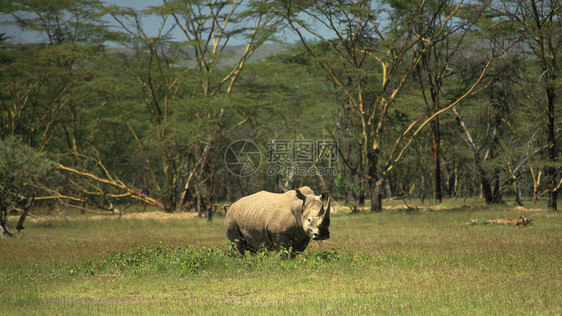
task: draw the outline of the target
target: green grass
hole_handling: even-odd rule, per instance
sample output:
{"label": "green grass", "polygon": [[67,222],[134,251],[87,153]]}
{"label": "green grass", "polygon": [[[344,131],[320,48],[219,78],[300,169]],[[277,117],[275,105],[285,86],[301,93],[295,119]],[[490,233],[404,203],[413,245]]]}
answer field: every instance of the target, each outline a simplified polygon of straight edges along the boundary
{"label": "green grass", "polygon": [[[471,202],[462,209],[454,201],[447,201],[450,208],[419,212],[391,210],[378,214],[332,214],[331,240],[312,243],[306,251],[292,261],[284,255],[264,252],[241,259],[234,257],[228,246],[220,215],[211,223],[198,219],[160,220],[110,217],[101,220],[86,216],[69,216],[64,219],[48,217],[27,224],[23,239],[0,239],[0,314],[12,315],[139,314],[143,315],[164,314],[319,314],[507,314],[562,314],[562,215],[540,209],[522,209],[507,204],[496,207],[486,207]],[[534,221],[528,228],[498,225],[465,225],[472,218],[514,218],[524,213]]]}

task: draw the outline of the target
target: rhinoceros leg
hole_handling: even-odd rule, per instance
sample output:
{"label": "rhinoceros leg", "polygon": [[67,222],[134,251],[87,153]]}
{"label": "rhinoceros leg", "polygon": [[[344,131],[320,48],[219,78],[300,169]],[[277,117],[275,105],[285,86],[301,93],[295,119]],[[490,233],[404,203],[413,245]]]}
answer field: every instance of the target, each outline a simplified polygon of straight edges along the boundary
{"label": "rhinoceros leg", "polygon": [[295,257],[297,253],[303,252],[307,247],[310,241],[310,240],[308,237],[307,239],[294,241],[291,251],[291,258],[293,258]]}
{"label": "rhinoceros leg", "polygon": [[230,228],[227,231],[227,237],[234,245],[234,247],[239,257],[243,257],[245,254],[245,249],[248,249],[247,243],[242,235],[236,225],[232,225],[235,226]]}

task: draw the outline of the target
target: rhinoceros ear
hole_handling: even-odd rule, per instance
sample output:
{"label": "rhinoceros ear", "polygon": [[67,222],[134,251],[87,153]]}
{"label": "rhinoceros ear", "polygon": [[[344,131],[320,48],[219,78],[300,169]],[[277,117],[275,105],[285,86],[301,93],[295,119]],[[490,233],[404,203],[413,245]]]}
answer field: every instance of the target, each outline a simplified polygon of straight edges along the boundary
{"label": "rhinoceros ear", "polygon": [[330,205],[331,199],[328,197],[327,196],[328,202],[327,206],[325,206],[323,205],[318,215],[320,217],[325,217],[323,218],[329,217],[330,213]]}
{"label": "rhinoceros ear", "polygon": [[298,198],[304,201],[306,199],[305,195],[303,195],[299,189],[294,190],[296,191],[296,194],[297,198]]}

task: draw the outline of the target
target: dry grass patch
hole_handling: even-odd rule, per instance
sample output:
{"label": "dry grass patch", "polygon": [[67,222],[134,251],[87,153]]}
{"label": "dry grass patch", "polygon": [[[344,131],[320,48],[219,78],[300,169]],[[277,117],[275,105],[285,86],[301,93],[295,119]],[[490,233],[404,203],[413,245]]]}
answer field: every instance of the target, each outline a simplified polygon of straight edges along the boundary
{"label": "dry grass patch", "polygon": [[[152,211],[148,212],[136,212],[126,213],[120,216],[118,214],[98,215],[45,215],[29,217],[26,221],[26,223],[42,223],[52,221],[81,221],[88,220],[92,221],[111,220],[131,219],[148,220],[167,221],[188,220],[199,217],[197,213],[187,212],[183,212],[169,213],[157,211]],[[10,220],[17,220],[18,216],[10,216]]]}

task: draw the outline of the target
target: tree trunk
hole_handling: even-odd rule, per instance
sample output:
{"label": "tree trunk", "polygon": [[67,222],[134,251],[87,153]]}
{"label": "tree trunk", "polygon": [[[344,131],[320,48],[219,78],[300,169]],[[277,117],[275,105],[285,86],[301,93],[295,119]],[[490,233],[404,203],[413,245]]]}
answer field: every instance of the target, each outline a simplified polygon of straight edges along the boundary
{"label": "tree trunk", "polygon": [[557,200],[558,192],[557,188],[558,174],[559,173],[556,167],[553,167],[556,165],[557,155],[555,133],[555,100],[556,94],[553,88],[547,88],[548,104],[548,111],[547,134],[547,142],[549,159],[553,166],[546,168],[546,173],[548,193],[548,208],[555,211],[557,210]]}
{"label": "tree trunk", "polygon": [[185,186],[180,198],[180,210],[183,211],[191,211],[193,207],[194,202],[193,204],[194,197],[193,188],[190,187],[190,185],[189,181],[187,182],[186,182]]}
{"label": "tree trunk", "polygon": [[497,167],[496,169],[495,167],[493,175],[492,196],[492,203],[490,204],[496,204],[501,202],[502,196],[503,195],[502,191],[502,187],[499,180],[500,171]]}
{"label": "tree trunk", "polygon": [[205,201],[205,206],[207,210],[207,220],[211,222],[214,209],[213,202],[216,188],[215,183],[215,177],[216,165],[217,157],[215,147],[213,144],[210,151],[210,160],[208,164],[206,172],[208,175],[208,181],[205,181],[205,185],[207,186],[206,190]]}
{"label": "tree trunk", "polygon": [[491,182],[487,176],[485,170],[484,170],[479,162],[475,162],[477,165],[477,169],[481,184],[482,193],[485,199],[487,205],[488,204],[493,204],[494,202],[494,196],[492,188]]}
{"label": "tree trunk", "polygon": [[211,144],[207,143],[203,149],[199,144],[194,150],[195,154],[192,158],[193,158],[191,170],[188,172],[185,184],[180,199],[180,209],[183,211],[191,211],[194,207],[199,214],[201,205],[199,188],[203,180],[202,179],[205,175],[205,165],[207,161]]}
{"label": "tree trunk", "polygon": [[209,207],[207,210],[206,217],[207,221],[212,221],[212,217],[213,217],[215,211],[214,207]]}
{"label": "tree trunk", "polygon": [[176,184],[177,180],[176,170],[174,161],[166,151],[162,155],[163,166],[165,179],[165,189],[163,201],[165,201],[166,207],[165,211],[170,213],[176,211],[178,193]]}
{"label": "tree trunk", "polygon": [[447,189],[447,193],[450,198],[453,198],[457,196],[458,186],[457,173],[457,169],[456,162],[453,161],[453,165],[454,165],[452,170],[449,170],[449,176]]}
{"label": "tree trunk", "polygon": [[198,217],[200,217],[202,216],[201,199],[201,195],[199,186],[197,186],[196,191],[196,210],[198,214]]}
{"label": "tree trunk", "polygon": [[[13,236],[13,234],[9,231],[8,227],[7,214],[7,208],[6,208],[1,205],[0,206],[1,210],[0,211],[0,237],[3,237],[4,235]],[[1,200],[0,203],[2,202]]]}
{"label": "tree trunk", "polygon": [[530,168],[530,171],[532,179],[533,184],[532,193],[532,203],[535,204],[537,203],[539,194],[538,192],[539,190],[539,186],[542,173],[542,171],[540,168],[536,176],[535,175],[534,170],[531,166]]}
{"label": "tree trunk", "polygon": [[434,197],[436,203],[441,203],[442,201],[441,179],[440,166],[440,143],[439,126],[439,122],[437,117],[431,122],[432,138],[433,164],[434,166]]}
{"label": "tree trunk", "polygon": [[22,214],[21,214],[16,226],[16,234],[20,234],[22,229],[24,228],[23,225],[24,222],[29,212],[30,207],[34,199],[33,196],[26,204],[22,211]]}
{"label": "tree trunk", "polygon": [[495,195],[492,186],[492,182],[488,176],[483,166],[483,160],[480,155],[480,151],[474,142],[464,122],[460,116],[455,108],[452,109],[453,113],[455,114],[457,123],[463,130],[465,132],[466,138],[464,139],[468,146],[473,152],[473,159],[474,163],[481,185],[481,193],[484,197],[487,204],[493,204],[495,201]]}
{"label": "tree trunk", "polygon": [[[358,206],[360,207],[364,207],[366,198],[366,194],[365,181],[360,180],[359,178],[360,185],[360,189],[358,202]],[[363,163],[364,163],[362,158],[363,156],[361,153],[358,158],[359,159],[358,166],[359,169],[362,174],[363,172]],[[360,146],[359,147],[360,152],[362,148],[361,146]],[[350,150],[350,157],[351,155],[351,148]]]}
{"label": "tree trunk", "polygon": [[375,180],[374,182],[370,180],[371,198],[371,212],[382,212],[382,186],[380,182],[380,181]]}
{"label": "tree trunk", "polygon": [[170,213],[174,212],[176,209],[176,196],[174,191],[173,188],[169,187],[166,188],[172,191],[168,192],[166,192],[166,196],[165,200],[167,201],[166,203],[165,212]]}
{"label": "tree trunk", "polygon": [[367,154],[366,160],[367,160],[368,173],[368,177],[369,187],[371,195],[371,212],[382,212],[382,182],[377,175],[376,164],[377,166],[377,152],[372,151]]}
{"label": "tree trunk", "polygon": [[518,188],[517,183],[515,180],[513,184],[515,195],[515,199],[519,206],[524,206],[521,200],[521,190]]}
{"label": "tree trunk", "polygon": [[422,172],[421,179],[421,183],[420,187],[419,192],[421,203],[423,205],[425,201],[425,186],[426,188],[425,172]]}
{"label": "tree trunk", "polygon": [[557,211],[557,191],[552,191],[554,192],[549,192],[548,208],[552,210]]}
{"label": "tree trunk", "polygon": [[364,207],[365,203],[365,196],[366,196],[364,191],[362,188],[359,194],[358,203],[359,208],[360,207]]}

